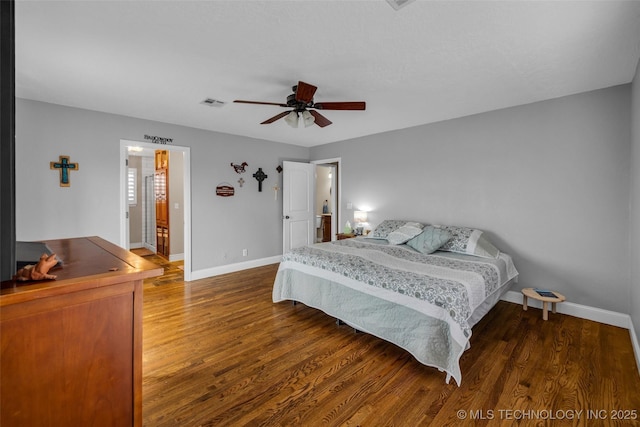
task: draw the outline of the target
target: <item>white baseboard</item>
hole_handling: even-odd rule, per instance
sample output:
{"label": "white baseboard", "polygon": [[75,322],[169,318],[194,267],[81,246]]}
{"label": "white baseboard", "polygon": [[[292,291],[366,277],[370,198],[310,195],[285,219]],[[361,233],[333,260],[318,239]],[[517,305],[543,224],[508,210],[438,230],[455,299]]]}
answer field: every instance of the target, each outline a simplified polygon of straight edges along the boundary
{"label": "white baseboard", "polygon": [[640,371],[640,345],[633,323],[630,318],[629,327],[629,331],[634,352],[638,369],[639,373]]}
{"label": "white baseboard", "polygon": [[170,254],[169,257],[169,261],[172,262],[184,260],[184,254],[182,253],[178,254]]}
{"label": "white baseboard", "polygon": [[281,262],[282,258],[281,254],[276,256],[253,260],[210,268],[191,272],[191,280],[197,280],[215,276],[239,271],[252,268],[273,264]]}
{"label": "white baseboard", "polygon": [[[640,344],[630,315],[569,302],[556,303],[557,312],[577,317],[627,329],[629,332],[632,345],[638,370],[640,373]],[[522,305],[523,301],[522,293],[517,291],[509,291],[500,299],[510,302]],[[527,305],[531,307],[542,308],[542,302],[529,297]]]}
{"label": "white baseboard", "polygon": [[[610,325],[628,329],[631,322],[630,315],[602,309],[578,304],[570,302],[563,302],[556,304],[557,312]],[[522,293],[517,291],[508,291],[502,298],[502,300],[515,303],[522,304],[523,300]],[[542,309],[542,302],[529,297],[528,302],[528,306]]]}

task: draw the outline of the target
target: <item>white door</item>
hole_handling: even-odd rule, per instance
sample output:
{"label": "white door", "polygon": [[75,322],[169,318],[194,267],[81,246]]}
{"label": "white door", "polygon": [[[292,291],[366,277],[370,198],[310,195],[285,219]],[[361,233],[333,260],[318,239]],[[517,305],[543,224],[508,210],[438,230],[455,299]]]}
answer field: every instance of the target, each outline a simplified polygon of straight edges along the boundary
{"label": "white door", "polygon": [[315,229],[315,165],[307,163],[302,163],[283,161],[283,168],[283,254],[293,249],[314,243]]}

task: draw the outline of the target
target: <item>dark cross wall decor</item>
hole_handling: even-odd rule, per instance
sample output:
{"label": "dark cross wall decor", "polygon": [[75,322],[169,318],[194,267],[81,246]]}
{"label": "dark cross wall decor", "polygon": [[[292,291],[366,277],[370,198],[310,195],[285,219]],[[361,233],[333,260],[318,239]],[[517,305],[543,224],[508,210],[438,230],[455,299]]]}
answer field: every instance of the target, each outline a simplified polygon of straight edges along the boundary
{"label": "dark cross wall decor", "polygon": [[268,177],[262,170],[262,168],[259,168],[257,172],[253,174],[253,176],[259,183],[259,192],[263,191],[262,190],[262,182]]}
{"label": "dark cross wall decor", "polygon": [[79,170],[79,163],[71,163],[69,160],[69,156],[64,156],[60,155],[59,158],[59,162],[50,162],[50,169],[55,170],[57,169],[60,170],[60,187],[70,187],[70,179],[69,170]]}

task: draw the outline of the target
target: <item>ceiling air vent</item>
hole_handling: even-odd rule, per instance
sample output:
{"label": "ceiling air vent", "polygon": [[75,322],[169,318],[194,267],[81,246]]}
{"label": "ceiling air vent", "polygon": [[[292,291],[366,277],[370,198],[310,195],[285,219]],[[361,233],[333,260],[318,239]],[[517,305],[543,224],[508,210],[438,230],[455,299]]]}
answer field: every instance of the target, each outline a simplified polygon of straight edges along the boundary
{"label": "ceiling air vent", "polygon": [[396,10],[398,10],[403,7],[416,0],[387,0],[388,3]]}
{"label": "ceiling air vent", "polygon": [[210,98],[206,98],[200,103],[211,107],[221,107],[225,105],[225,102],[218,100]]}

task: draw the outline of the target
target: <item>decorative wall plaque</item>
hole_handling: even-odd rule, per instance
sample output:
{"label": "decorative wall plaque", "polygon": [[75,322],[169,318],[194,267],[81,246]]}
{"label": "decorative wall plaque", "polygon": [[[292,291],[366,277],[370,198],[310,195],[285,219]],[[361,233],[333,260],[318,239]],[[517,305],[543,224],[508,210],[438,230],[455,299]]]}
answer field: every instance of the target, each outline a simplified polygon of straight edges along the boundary
{"label": "decorative wall plaque", "polygon": [[235,191],[234,187],[229,184],[230,183],[224,182],[219,184],[216,188],[216,195],[218,196],[225,197],[229,197],[234,195]]}
{"label": "decorative wall plaque", "polygon": [[145,133],[144,138],[146,140],[150,140],[151,143],[159,144],[163,145],[167,144],[171,144],[173,142],[173,138],[169,138],[151,135],[146,135]]}

